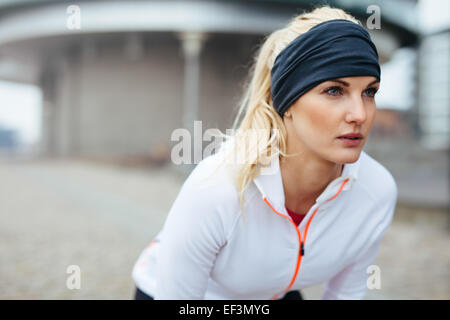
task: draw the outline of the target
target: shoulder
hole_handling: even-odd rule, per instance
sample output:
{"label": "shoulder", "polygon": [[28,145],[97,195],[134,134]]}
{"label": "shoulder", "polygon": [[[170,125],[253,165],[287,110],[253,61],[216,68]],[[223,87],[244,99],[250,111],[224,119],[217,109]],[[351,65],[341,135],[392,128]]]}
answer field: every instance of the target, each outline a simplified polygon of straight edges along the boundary
{"label": "shoulder", "polygon": [[367,229],[371,231],[366,234],[373,240],[366,243],[371,244],[380,241],[388,229],[394,217],[398,194],[398,189],[396,181],[390,171],[366,152],[361,152],[361,161],[356,182],[359,187],[358,199],[359,198],[358,204],[365,213],[364,218],[368,218]]}
{"label": "shoulder", "polygon": [[183,184],[166,218],[163,228],[163,238],[176,236],[180,241],[182,239],[192,241],[198,240],[202,243],[213,243],[218,246],[222,245],[227,241],[228,237],[239,218],[240,214],[237,192],[230,177],[223,166],[220,166],[220,160],[215,154],[201,160],[189,175]]}
{"label": "shoulder", "polygon": [[398,194],[398,186],[391,172],[384,166],[367,153],[363,151],[360,156],[360,166],[358,172],[358,183],[373,200],[377,202],[381,201],[396,202]]}
{"label": "shoulder", "polygon": [[173,204],[169,215],[197,221],[204,220],[211,222],[215,221],[228,226],[239,213],[239,199],[237,189],[229,172],[222,162],[218,154],[213,154],[201,160],[191,172],[183,184],[178,195]]}
{"label": "shoulder", "polygon": [[193,192],[193,196],[197,198],[201,197],[205,201],[214,205],[223,204],[230,204],[237,200],[237,190],[232,178],[230,169],[223,161],[222,155],[216,153],[205,158],[200,161],[188,177],[183,186],[186,192]]}

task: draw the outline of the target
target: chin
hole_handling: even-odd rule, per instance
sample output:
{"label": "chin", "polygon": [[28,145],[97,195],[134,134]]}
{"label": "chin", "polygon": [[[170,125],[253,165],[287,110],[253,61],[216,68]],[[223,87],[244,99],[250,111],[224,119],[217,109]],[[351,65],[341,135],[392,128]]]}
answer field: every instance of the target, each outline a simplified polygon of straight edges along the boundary
{"label": "chin", "polygon": [[345,149],[333,154],[331,158],[332,161],[339,164],[353,163],[357,161],[359,159],[362,149],[360,148],[347,148]]}

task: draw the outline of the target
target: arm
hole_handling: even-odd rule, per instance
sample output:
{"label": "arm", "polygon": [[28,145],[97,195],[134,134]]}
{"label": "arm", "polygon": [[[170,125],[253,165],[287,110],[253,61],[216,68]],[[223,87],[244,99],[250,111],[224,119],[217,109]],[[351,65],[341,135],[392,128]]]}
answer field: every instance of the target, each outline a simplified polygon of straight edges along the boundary
{"label": "arm", "polygon": [[161,239],[157,270],[157,286],[155,299],[204,299],[204,295],[207,288],[209,278],[217,255],[221,248],[226,242],[224,229],[219,212],[218,197],[211,189],[199,189],[195,185],[187,183],[182,188],[170,211],[164,226],[163,234]]}
{"label": "arm", "polygon": [[390,200],[385,202],[386,204],[380,209],[383,213],[381,221],[375,229],[372,244],[352,263],[346,267],[330,279],[325,285],[322,297],[323,300],[332,299],[343,299],[347,300],[358,299],[363,299],[366,292],[368,275],[367,270],[369,266],[373,264],[378,253],[381,240],[388,229],[391,223],[395,209],[397,198],[397,189],[395,184],[389,193]]}
{"label": "arm", "polygon": [[332,278],[326,283],[322,297],[323,300],[352,300],[356,299],[358,300],[363,299],[366,292],[367,286],[366,282],[368,278],[367,269],[369,266],[373,264],[378,252],[380,241],[374,243],[360,259],[345,268]]}

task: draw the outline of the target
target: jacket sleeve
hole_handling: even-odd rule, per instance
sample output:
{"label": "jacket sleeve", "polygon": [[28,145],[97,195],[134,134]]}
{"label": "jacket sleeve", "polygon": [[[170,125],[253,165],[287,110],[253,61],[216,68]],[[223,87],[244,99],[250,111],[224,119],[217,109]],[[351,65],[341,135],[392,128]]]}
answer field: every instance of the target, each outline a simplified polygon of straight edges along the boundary
{"label": "jacket sleeve", "polygon": [[352,263],[346,267],[330,279],[325,285],[322,297],[323,300],[359,300],[364,298],[367,288],[367,281],[369,276],[368,269],[374,262],[379,250],[381,241],[384,235],[387,231],[392,221],[397,199],[397,188],[395,184],[389,196],[390,200],[386,202],[381,211],[383,212],[382,219],[373,233],[374,236],[371,241],[372,244]]}
{"label": "jacket sleeve", "polygon": [[224,197],[218,195],[216,190],[201,188],[187,181],[183,186],[172,206],[164,225],[160,245],[157,267],[157,279],[155,299],[175,300],[194,299],[203,299],[207,288],[209,278],[217,255],[226,241],[224,226],[220,214],[220,200]]}
{"label": "jacket sleeve", "polygon": [[325,286],[322,298],[324,300],[358,300],[363,299],[366,292],[368,275],[367,269],[374,261],[378,252],[380,242],[377,242],[372,245],[362,257],[357,261],[348,266],[328,281]]}

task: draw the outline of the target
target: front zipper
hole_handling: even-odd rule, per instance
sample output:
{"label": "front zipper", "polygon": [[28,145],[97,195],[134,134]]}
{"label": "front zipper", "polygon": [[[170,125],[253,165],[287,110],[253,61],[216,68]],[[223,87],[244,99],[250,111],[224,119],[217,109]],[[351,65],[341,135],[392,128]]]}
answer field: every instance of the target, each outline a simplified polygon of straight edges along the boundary
{"label": "front zipper", "polygon": [[296,267],[294,275],[290,283],[287,288],[280,293],[273,296],[270,300],[274,300],[278,298],[280,294],[287,292],[291,288],[295,281],[297,277],[300,267],[302,258],[305,254],[304,244],[306,241],[307,232],[312,219],[317,212],[320,206],[317,207],[312,215],[309,219],[305,229],[305,233],[302,241],[302,239],[300,230],[290,216],[287,216],[275,210],[265,196],[264,200],[270,207],[274,212],[283,217],[288,219],[292,223],[296,230],[298,238],[300,244],[298,252],[297,257]]}
{"label": "front zipper", "polygon": [[[305,254],[304,244],[306,241],[307,232],[312,219],[317,212],[320,207],[318,205],[314,212],[308,220],[307,224],[305,228],[305,233],[302,241],[302,239],[299,227],[300,227],[301,223],[298,227],[289,215],[287,216],[280,212],[276,211],[267,199],[264,193],[263,195],[263,199],[275,213],[283,217],[288,219],[293,225],[297,231],[298,239],[300,244],[298,253],[297,258],[296,269],[293,277],[290,283],[287,288],[280,293],[273,296],[270,300],[275,300],[282,294],[287,293],[294,283],[297,277],[300,267],[302,258]],[[349,179],[346,179],[342,184],[338,191],[334,196],[327,200],[327,202],[332,200],[338,196]]]}

